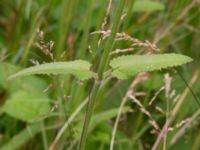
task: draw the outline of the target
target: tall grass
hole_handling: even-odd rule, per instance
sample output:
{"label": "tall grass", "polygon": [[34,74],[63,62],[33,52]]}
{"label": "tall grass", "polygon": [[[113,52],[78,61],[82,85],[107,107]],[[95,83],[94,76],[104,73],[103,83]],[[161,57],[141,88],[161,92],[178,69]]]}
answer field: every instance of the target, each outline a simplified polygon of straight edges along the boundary
{"label": "tall grass", "polygon": [[[159,53],[170,52],[175,52],[185,54],[196,60],[191,64],[183,67],[179,67],[178,70],[186,80],[196,96],[200,95],[198,88],[200,83],[199,76],[199,64],[198,60],[200,55],[199,50],[200,45],[199,40],[200,31],[199,27],[200,3],[196,0],[184,0],[180,1],[158,0],[166,6],[163,11],[141,12],[134,12],[134,3],[138,0],[113,0],[107,17],[105,26],[102,29],[102,23],[105,21],[106,11],[109,5],[109,1],[103,0],[71,0],[40,0],[36,1],[26,0],[1,0],[0,5],[0,56],[1,64],[5,62],[21,68],[32,66],[31,62],[37,62],[42,63],[56,61],[67,61],[77,59],[89,60],[94,65],[91,69],[98,72],[99,80],[79,81],[75,80],[73,76],[42,77],[38,77],[37,84],[33,81],[27,84],[22,80],[17,88],[11,86],[18,81],[6,82],[4,75],[8,71],[7,67],[2,70],[0,64],[0,100],[1,104],[0,113],[4,102],[10,98],[14,93],[22,89],[38,90],[34,87],[39,87],[44,89],[43,93],[51,99],[51,110],[41,126],[41,122],[33,124],[27,123],[16,119],[6,114],[1,113],[0,126],[0,149],[49,149],[53,150],[58,149],[97,149],[101,150],[114,149],[118,150],[125,149],[165,149],[176,150],[180,149],[187,150],[189,149],[196,150],[200,149],[199,136],[199,107],[195,101],[190,90],[186,87],[184,82],[174,70],[168,69],[163,71],[148,73],[143,76],[139,75],[128,80],[124,81],[109,78],[104,82],[102,82],[103,74],[108,68],[108,64],[110,59],[117,56],[131,54],[140,54],[153,53],[146,48],[138,46],[134,47],[130,41],[116,39],[116,34],[124,33],[142,41],[148,40],[151,43],[156,43],[160,50]],[[42,42],[39,37],[39,30],[44,32],[44,37],[43,44],[53,39],[54,47],[50,51],[53,55],[53,61],[40,49],[35,45]],[[172,79],[170,87],[169,103],[166,103],[166,89],[160,90],[167,85],[164,76],[167,72]],[[129,98],[123,101],[133,81],[139,81],[132,90],[136,96],[136,99]],[[165,125],[170,129],[164,141],[162,137]],[[103,31],[107,32],[111,31],[109,36],[94,33],[97,31]],[[157,130],[152,122],[152,118],[160,128]],[[116,51],[116,49],[121,51],[110,56],[111,51]],[[130,47],[135,48],[126,52],[120,52]],[[136,100],[140,102],[143,107],[142,111]],[[156,97],[153,103],[149,105],[154,96]],[[136,80],[136,79],[145,77],[145,80]],[[171,116],[166,116],[167,109]],[[171,120],[166,125],[166,119]],[[150,116],[146,115],[148,111]]]}

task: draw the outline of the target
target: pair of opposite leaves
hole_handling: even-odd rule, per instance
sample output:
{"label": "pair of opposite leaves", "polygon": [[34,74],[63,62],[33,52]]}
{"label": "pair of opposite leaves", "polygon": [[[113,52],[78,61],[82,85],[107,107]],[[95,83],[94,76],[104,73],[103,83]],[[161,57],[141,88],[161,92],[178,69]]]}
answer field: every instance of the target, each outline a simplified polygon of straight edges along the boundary
{"label": "pair of opposite leaves", "polygon": [[[157,54],[155,55],[134,55],[122,56],[111,60],[110,65],[112,69],[111,75],[120,79],[125,79],[138,73],[144,71],[148,71],[159,70],[163,68],[171,67],[181,65],[186,63],[192,61],[192,59],[186,56],[178,54]],[[50,109],[49,100],[47,97],[39,96],[38,94],[34,95],[27,91],[19,90],[13,94],[9,100],[7,100],[4,106],[4,112],[16,118],[21,120],[30,122],[35,121],[42,119],[44,115],[48,113]],[[80,80],[85,80],[93,77],[97,77],[96,73],[92,72],[90,69],[91,65],[89,62],[81,60],[74,60],[76,61],[62,62],[57,62],[38,65],[25,69],[9,77],[9,79],[14,79],[12,78],[23,76],[37,74],[71,74],[75,76]]]}
{"label": "pair of opposite leaves", "polygon": [[[172,54],[163,54],[141,55],[130,55],[117,57],[110,61],[110,65],[112,69],[112,73],[110,74],[114,77],[116,77],[119,79],[127,79],[127,78],[136,74],[140,72],[158,70],[166,68],[171,67],[179,66],[192,61],[190,57],[178,54],[170,53]],[[93,77],[97,77],[97,74],[90,70],[91,65],[89,62],[82,60],[74,60],[76,61],[61,62],[57,62],[42,64],[27,68],[9,77],[9,79],[14,79],[12,78],[23,76],[37,74],[71,74],[78,78],[80,80],[84,80],[89,79]]]}

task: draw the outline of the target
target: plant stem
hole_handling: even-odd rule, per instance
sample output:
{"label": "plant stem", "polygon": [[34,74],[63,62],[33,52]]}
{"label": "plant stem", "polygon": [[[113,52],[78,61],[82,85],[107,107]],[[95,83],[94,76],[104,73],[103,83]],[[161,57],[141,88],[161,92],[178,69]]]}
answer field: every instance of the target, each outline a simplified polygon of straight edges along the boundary
{"label": "plant stem", "polygon": [[126,0],[120,0],[118,7],[116,10],[115,16],[112,28],[111,35],[107,41],[105,46],[104,49],[103,55],[98,69],[98,73],[100,80],[100,81],[95,81],[93,87],[89,101],[87,106],[85,119],[82,133],[80,142],[78,148],[78,150],[84,150],[85,148],[86,141],[89,125],[93,111],[95,103],[96,98],[97,98],[101,83],[102,77],[103,79],[103,74],[108,65],[109,59],[109,54],[112,49],[115,37],[119,27],[121,15],[122,15],[123,10]]}
{"label": "plant stem", "polygon": [[62,3],[61,17],[60,21],[59,22],[59,27],[57,38],[57,42],[56,42],[57,44],[55,53],[55,57],[58,59],[59,59],[62,52],[65,46],[66,37],[68,33],[72,18],[73,18],[74,12],[76,1],[77,0],[71,0],[73,1],[67,0],[63,0]]}
{"label": "plant stem", "polygon": [[95,81],[93,88],[91,93],[92,93],[91,97],[89,97],[89,99],[86,110],[86,114],[84,122],[83,130],[82,131],[81,138],[78,148],[78,150],[83,150],[85,149],[85,145],[88,131],[89,125],[93,111],[94,107],[94,104],[100,87],[100,83],[97,82],[99,81]]}
{"label": "plant stem", "polygon": [[88,98],[85,98],[87,99],[83,101],[72,114],[69,118],[64,124],[63,126],[59,131],[52,143],[49,149],[50,150],[54,150],[58,142],[62,136],[63,134],[69,126],[69,125],[83,108],[87,103],[88,102]]}
{"label": "plant stem", "polygon": [[126,29],[130,23],[132,15],[133,10],[132,12],[134,6],[135,0],[131,0],[129,1],[128,2],[128,7],[127,11],[126,20],[124,23],[123,28],[123,30],[127,30]]}
{"label": "plant stem", "polygon": [[42,138],[44,146],[44,150],[48,150],[48,144],[47,135],[46,134],[44,121],[41,121],[41,130]]}
{"label": "plant stem", "polygon": [[102,79],[103,75],[103,73],[106,69],[108,65],[109,59],[110,61],[110,56],[109,54],[112,49],[114,42],[116,34],[118,30],[120,24],[120,20],[122,13],[126,0],[121,0],[115,14],[117,15],[115,16],[112,28],[111,34],[107,42],[106,42],[102,58],[100,62],[99,68],[98,71],[99,76],[100,80]]}
{"label": "plant stem", "polygon": [[117,116],[116,121],[115,121],[112,133],[111,141],[110,146],[110,150],[113,150],[114,148],[115,137],[116,135],[118,124],[120,120],[121,115],[124,107],[128,99],[128,94],[126,94],[126,95],[122,100],[121,104],[120,104]]}
{"label": "plant stem", "polygon": [[[163,128],[158,136],[158,137],[155,142],[152,148],[152,150],[157,150],[159,146],[161,141],[162,141],[163,137],[163,132],[167,131],[166,130],[166,127],[169,127],[174,120],[178,112],[184,101],[190,90],[187,88],[186,88],[183,93],[179,99],[177,103],[174,107],[171,113],[170,117],[165,124]],[[197,72],[195,72],[189,84],[189,88],[190,87],[195,83],[198,78],[199,74],[198,70]]]}
{"label": "plant stem", "polygon": [[95,2],[94,0],[87,0],[87,5],[88,9],[87,9],[85,22],[84,25],[85,23],[83,34],[83,36],[81,40],[80,49],[82,49],[78,52],[77,57],[80,58],[85,58],[86,54],[87,47],[88,43],[88,36],[91,24],[92,13]]}

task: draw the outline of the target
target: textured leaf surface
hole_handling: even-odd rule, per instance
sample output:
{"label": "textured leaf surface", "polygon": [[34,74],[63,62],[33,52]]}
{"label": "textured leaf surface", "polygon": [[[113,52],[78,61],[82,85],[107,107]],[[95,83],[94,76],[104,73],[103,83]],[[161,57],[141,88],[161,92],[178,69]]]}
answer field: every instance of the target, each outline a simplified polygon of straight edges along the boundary
{"label": "textured leaf surface", "polygon": [[9,77],[9,79],[13,79],[13,78],[27,75],[40,74],[55,74],[53,75],[60,74],[71,74],[77,77],[78,79],[83,80],[88,79],[94,76],[94,74],[90,69],[91,64],[86,61],[80,60],[75,60],[77,61],[63,62],[59,62],[49,63],[38,65],[31,67],[30,67],[19,72]]}
{"label": "textured leaf surface", "polygon": [[158,70],[169,67],[178,66],[192,61],[192,59],[190,57],[178,54],[155,54],[153,55],[133,55],[123,56],[116,58],[111,61],[110,65],[113,69],[112,75],[120,79],[124,79],[128,78],[128,77],[136,74],[137,73],[145,71],[149,71]]}
{"label": "textured leaf surface", "polygon": [[49,99],[43,96],[41,96],[38,94],[33,94],[29,92],[25,91],[21,90],[23,91],[19,91],[12,95],[12,96],[10,99],[6,100],[6,102],[3,107],[4,112],[13,117],[20,120],[29,122],[38,121],[36,120],[43,118],[48,112],[49,114],[50,108]]}
{"label": "textured leaf surface", "polygon": [[140,12],[151,11],[164,10],[165,7],[164,6],[162,3],[150,0],[137,0],[134,5],[133,11],[136,12]]}

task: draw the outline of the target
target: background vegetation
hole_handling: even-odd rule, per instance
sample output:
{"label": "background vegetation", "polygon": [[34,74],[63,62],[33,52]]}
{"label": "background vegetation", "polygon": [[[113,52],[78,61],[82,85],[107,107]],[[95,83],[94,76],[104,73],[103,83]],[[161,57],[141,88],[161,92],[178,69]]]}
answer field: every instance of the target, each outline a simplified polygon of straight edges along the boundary
{"label": "background vegetation", "polygon": [[[195,60],[191,63],[177,68],[172,68],[150,73],[141,73],[126,80],[110,79],[108,70],[108,78],[100,89],[89,129],[89,133],[86,145],[87,150],[97,149],[102,150],[112,149],[113,141],[115,150],[141,150],[146,149],[195,150],[200,149],[200,127],[199,122],[200,106],[196,100],[200,93],[199,89],[200,81],[199,77],[200,35],[200,2],[196,0],[156,0],[152,1],[144,0],[126,0],[122,15],[118,16],[115,9],[119,7],[120,0],[37,0],[0,0],[0,104],[0,149],[6,150],[23,149],[38,150],[43,149],[56,150],[62,149],[73,150],[77,148],[81,135],[88,98],[91,94],[92,80],[84,81],[78,80],[73,76],[67,75],[29,76],[12,80],[7,80],[8,76],[14,74],[17,70],[41,63],[81,59],[89,61],[92,65],[92,70],[96,70],[106,48],[112,49],[111,58],[122,55],[133,54],[168,53],[179,53],[189,56]],[[120,18],[119,29],[113,43],[109,41],[110,31],[118,19]],[[168,119],[172,119],[167,132],[162,134],[162,129],[166,124]],[[184,79],[188,82],[189,87],[186,86]],[[133,97],[129,96],[131,90]],[[165,139],[161,137],[167,135]]]}

